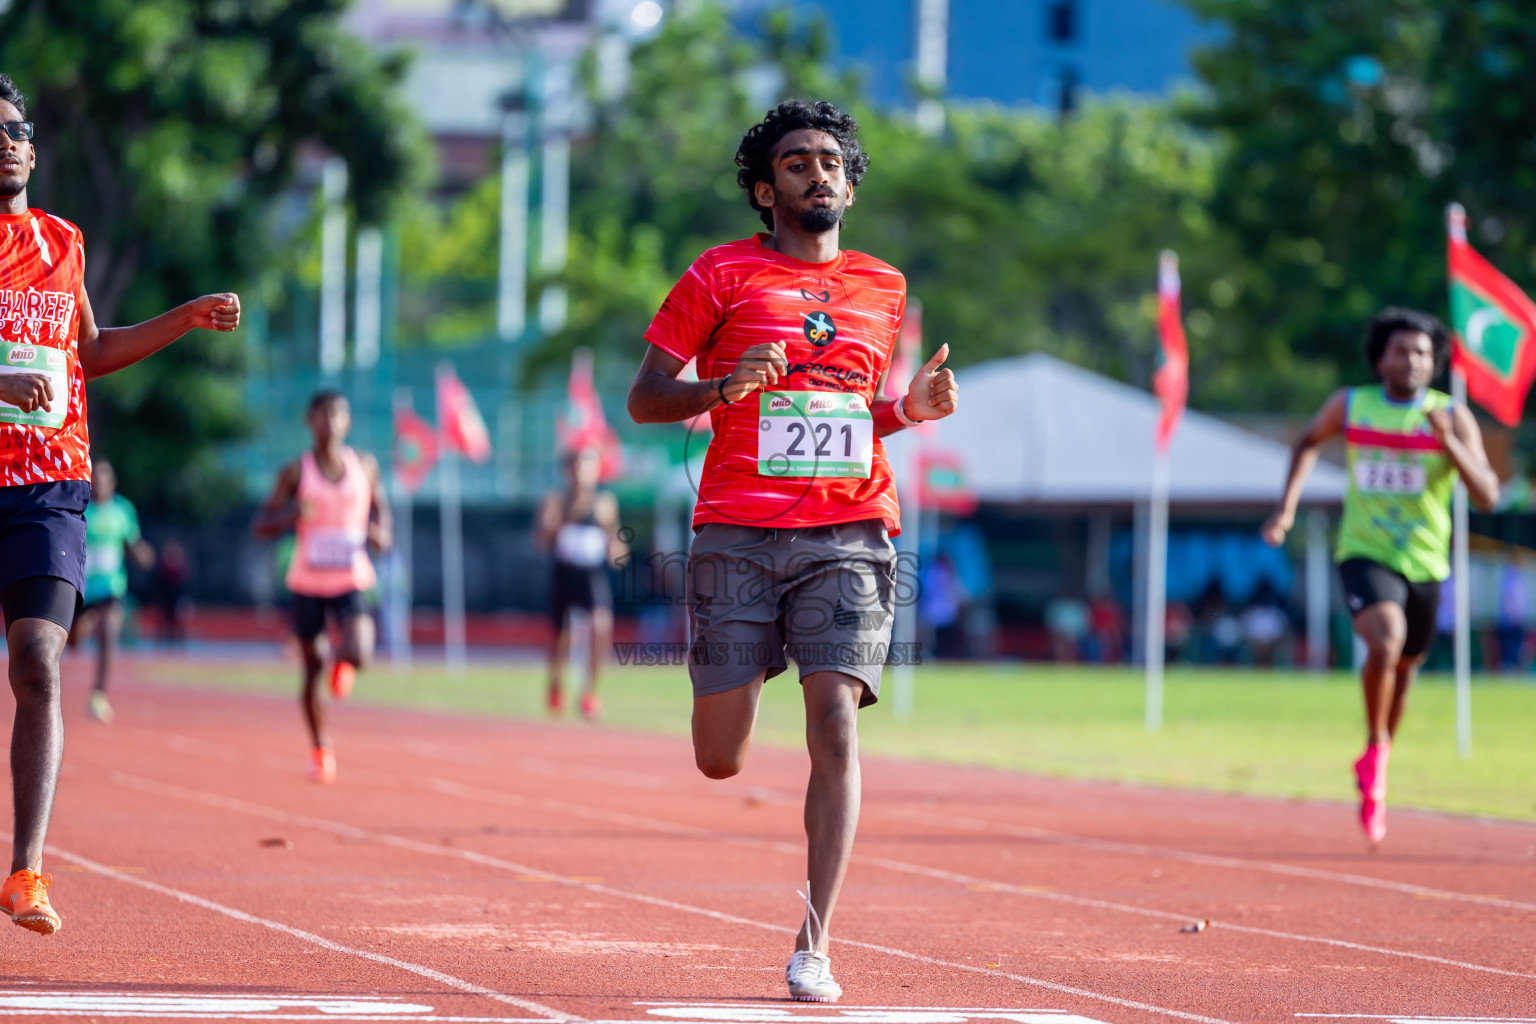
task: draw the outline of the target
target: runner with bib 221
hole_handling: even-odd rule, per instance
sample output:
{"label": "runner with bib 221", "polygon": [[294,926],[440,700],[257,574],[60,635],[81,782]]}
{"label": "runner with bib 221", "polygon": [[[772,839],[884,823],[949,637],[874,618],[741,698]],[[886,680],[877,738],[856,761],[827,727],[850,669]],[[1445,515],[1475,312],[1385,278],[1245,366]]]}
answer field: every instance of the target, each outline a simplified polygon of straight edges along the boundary
{"label": "runner with bib 221", "polygon": [[[839,248],[839,231],[869,160],[857,143],[857,123],[830,103],[788,102],[747,132],[736,155],[738,185],[770,231],[704,251],[675,286],[645,333],[649,345],[630,392],[629,411],[637,422],[682,422],[709,411],[713,433],[699,480],[687,574],[695,763],[709,778],[729,778],[744,768],[763,682],[797,661],[806,713],[811,770],[805,809],[808,852],[806,918],[785,974],[792,999],[833,1003],[842,993],[830,970],[827,933],[851,851],[858,814],[857,710],[876,701],[894,613],[895,555],[889,537],[900,530],[895,487],[880,436],[953,413],[959,398],[944,344],[917,373],[902,400],[879,399],[906,304],[905,278],[875,257]],[[699,381],[677,379],[690,358],[697,361]]]}
{"label": "runner with bib 221", "polygon": [[1370,321],[1364,352],[1379,381],[1377,385],[1341,389],[1331,396],[1295,444],[1281,505],[1260,530],[1266,541],[1279,547],[1292,525],[1304,482],[1316,461],[1318,445],[1340,433],[1345,437],[1349,482],[1335,556],[1355,629],[1369,650],[1361,673],[1368,731],[1366,751],[1355,764],[1362,827],[1372,843],[1384,838],[1387,762],[1409,689],[1435,635],[1440,583],[1449,576],[1450,502],[1458,473],[1474,505],[1486,512],[1498,502],[1499,481],[1485,453],[1479,428],[1470,410],[1427,386],[1444,368],[1450,343],[1446,327],[1427,313],[1388,307]]}

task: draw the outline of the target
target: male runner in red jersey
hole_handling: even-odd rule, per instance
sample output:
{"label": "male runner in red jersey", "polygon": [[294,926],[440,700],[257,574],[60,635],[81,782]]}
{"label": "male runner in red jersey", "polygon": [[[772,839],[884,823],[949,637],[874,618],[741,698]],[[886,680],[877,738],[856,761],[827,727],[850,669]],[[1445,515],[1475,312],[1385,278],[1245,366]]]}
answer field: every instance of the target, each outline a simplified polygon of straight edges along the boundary
{"label": "male runner in red jersey", "polygon": [[[812,766],[805,804],[809,882],[806,917],[786,972],[791,996],[800,1001],[834,1002],[842,995],[827,956],[829,926],[852,849],[860,802],[856,710],[876,701],[894,613],[895,557],[889,537],[900,530],[893,477],[879,436],[954,412],[959,396],[944,346],[918,371],[901,401],[879,399],[907,302],[904,277],[893,268],[863,253],[839,249],[839,230],[869,161],[856,140],[857,122],[828,102],[784,102],[746,134],[736,156],[739,183],[770,232],[704,251],[670,293],[645,335],[650,343],[629,394],[629,412],[637,422],[680,422],[710,411],[714,434],[699,482],[688,574],[696,765],[710,778],[725,779],[741,772],[751,742],[761,687],[793,657],[799,665]],[[677,379],[690,358],[697,358],[699,381]]]}
{"label": "male runner in red jersey", "polygon": [[69,222],[28,206],[26,190],[36,159],[33,124],[25,119],[25,99],[10,78],[0,73],[0,357],[0,605],[6,624],[10,682],[16,701],[11,753],[15,822],[11,873],[0,892],[0,906],[18,925],[46,935],[58,930],[61,920],[47,898],[51,877],[39,872],[62,756],[59,661],[84,587],[86,528],[84,515],[91,489],[85,382],[133,365],[196,328],[230,331],[238,325],[240,310],[236,294],[206,295],[134,327],[97,328],[83,283],[84,247],[80,230]]}

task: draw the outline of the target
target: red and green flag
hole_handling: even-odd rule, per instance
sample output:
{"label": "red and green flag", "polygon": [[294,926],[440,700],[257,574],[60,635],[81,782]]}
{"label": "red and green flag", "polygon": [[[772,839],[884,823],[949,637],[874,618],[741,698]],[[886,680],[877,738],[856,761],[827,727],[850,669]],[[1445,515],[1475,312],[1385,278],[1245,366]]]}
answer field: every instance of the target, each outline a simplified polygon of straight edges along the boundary
{"label": "red and green flag", "polygon": [[1161,451],[1167,451],[1186,405],[1188,389],[1188,352],[1186,338],[1181,319],[1181,286],[1177,257],[1172,251],[1165,251],[1160,255],[1158,281],[1158,325],[1162,360],[1153,377],[1153,389],[1162,404],[1156,435],[1156,446]]}
{"label": "red and green flag", "polygon": [[595,450],[600,460],[599,479],[603,483],[616,479],[622,467],[619,438],[607,423],[595,383],[594,359],[590,350],[582,348],[574,352],[568,386],[566,414],[560,418],[557,431],[562,448],[569,452]]}
{"label": "red and green flag", "polygon": [[1452,204],[1447,211],[1449,299],[1453,337],[1453,364],[1465,376],[1469,395],[1506,426],[1514,427],[1519,423],[1528,392],[1536,375],[1536,304],[1518,287],[1472,248],[1467,240],[1465,210],[1458,204]]}
{"label": "red and green flag", "polygon": [[439,365],[436,375],[436,396],[438,423],[443,444],[476,462],[485,462],[491,455],[491,443],[486,425],[470,392],[457,376],[451,364],[444,362]]}
{"label": "red and green flag", "polygon": [[418,491],[438,459],[438,434],[431,425],[419,416],[407,405],[398,405],[394,412],[395,438],[394,462],[396,474],[410,493]]}

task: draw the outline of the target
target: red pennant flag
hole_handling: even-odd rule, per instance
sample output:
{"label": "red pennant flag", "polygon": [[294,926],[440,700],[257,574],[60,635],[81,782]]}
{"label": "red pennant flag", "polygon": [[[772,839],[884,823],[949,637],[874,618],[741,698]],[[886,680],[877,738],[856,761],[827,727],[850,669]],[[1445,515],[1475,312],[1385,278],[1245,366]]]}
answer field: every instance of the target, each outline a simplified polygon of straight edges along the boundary
{"label": "red pennant flag", "polygon": [[394,453],[394,470],[410,494],[418,491],[438,459],[438,437],[431,425],[407,406],[399,406],[394,411],[395,440]]}
{"label": "red pennant flag", "polygon": [[918,299],[909,299],[899,331],[897,346],[886,380],[885,398],[900,400],[906,395],[913,376],[921,365],[922,319],[922,305]]}
{"label": "red pennant flag", "polygon": [[1161,401],[1162,409],[1157,428],[1156,443],[1159,450],[1167,450],[1186,406],[1188,390],[1188,349],[1180,312],[1181,285],[1176,254],[1165,250],[1160,256],[1158,282],[1158,327],[1161,346],[1162,362],[1154,374],[1153,389]]}
{"label": "red pennant flag", "polygon": [[1467,241],[1465,210],[1458,204],[1451,204],[1447,211],[1450,308],[1453,333],[1453,364],[1466,378],[1469,395],[1506,426],[1517,427],[1536,372],[1536,307],[1525,293],[1473,249]]}
{"label": "red pennant flag", "polygon": [[483,419],[469,391],[456,375],[451,364],[445,362],[438,365],[436,377],[436,398],[439,429],[444,444],[476,462],[485,462],[492,452],[489,435]]}
{"label": "red pennant flag", "polygon": [[962,517],[969,517],[978,508],[978,497],[969,485],[966,476],[964,459],[958,452],[946,450],[924,450],[917,456],[921,473],[918,485],[920,506],[930,508]]}
{"label": "red pennant flag", "polygon": [[621,462],[618,438],[607,423],[595,385],[593,356],[590,350],[582,348],[574,352],[568,386],[568,403],[566,415],[560,420],[558,432],[562,448],[567,451],[596,450],[600,457],[599,480],[605,483],[617,476]]}

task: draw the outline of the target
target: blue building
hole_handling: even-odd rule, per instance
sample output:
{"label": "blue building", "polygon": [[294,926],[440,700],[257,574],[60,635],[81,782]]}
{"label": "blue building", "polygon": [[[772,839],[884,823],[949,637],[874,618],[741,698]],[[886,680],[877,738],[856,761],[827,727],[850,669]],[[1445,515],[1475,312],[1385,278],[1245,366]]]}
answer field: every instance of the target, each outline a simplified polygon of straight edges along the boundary
{"label": "blue building", "polygon": [[[1192,77],[1191,49],[1213,38],[1214,33],[1177,0],[948,0],[947,96],[954,99],[992,101],[1007,105],[1069,106],[1078,89],[1159,94]],[[832,25],[840,58],[863,68],[871,97],[883,102],[903,102],[913,98],[909,85],[915,72],[917,0],[790,0],[797,10],[823,13]],[[743,14],[774,5],[775,0],[735,0]]]}

